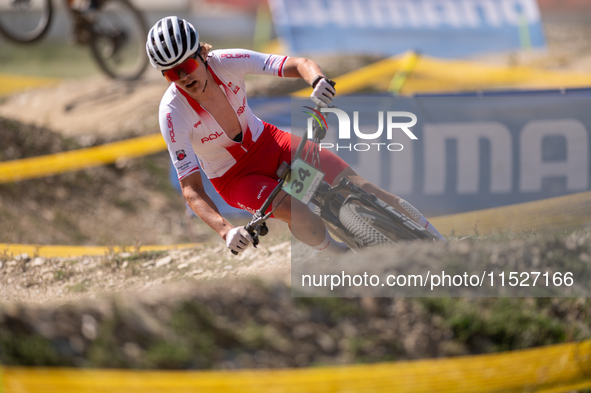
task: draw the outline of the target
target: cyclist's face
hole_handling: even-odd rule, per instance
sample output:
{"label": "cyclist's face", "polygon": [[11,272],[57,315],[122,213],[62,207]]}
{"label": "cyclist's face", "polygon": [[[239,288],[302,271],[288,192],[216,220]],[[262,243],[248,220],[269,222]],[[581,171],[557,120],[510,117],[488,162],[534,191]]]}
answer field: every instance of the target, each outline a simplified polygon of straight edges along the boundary
{"label": "cyclist's face", "polygon": [[186,91],[192,93],[198,93],[202,91],[207,77],[207,73],[206,68],[203,63],[199,56],[196,59],[199,65],[196,69],[189,73],[187,73],[181,69],[178,72],[180,78],[175,83]]}

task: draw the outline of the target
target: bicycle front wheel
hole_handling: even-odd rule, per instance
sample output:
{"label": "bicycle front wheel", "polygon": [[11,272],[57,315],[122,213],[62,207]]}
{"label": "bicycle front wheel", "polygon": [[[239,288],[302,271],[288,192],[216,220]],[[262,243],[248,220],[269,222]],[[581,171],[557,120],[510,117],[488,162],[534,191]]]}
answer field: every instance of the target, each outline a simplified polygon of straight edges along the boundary
{"label": "bicycle front wheel", "polygon": [[389,243],[404,242],[408,242],[416,240],[433,240],[433,236],[428,232],[406,219],[393,216],[387,216],[376,208],[372,206],[365,205],[360,200],[354,200],[344,204],[340,209],[339,214],[339,219],[345,228],[352,233],[357,243],[362,247],[369,247]]}
{"label": "bicycle front wheel", "polygon": [[19,43],[31,43],[40,39],[46,34],[49,29],[52,18],[53,10],[51,0],[0,0],[0,31],[6,39]]}
{"label": "bicycle front wheel", "polygon": [[104,0],[101,4],[93,21],[91,41],[90,42],[92,54],[101,69],[111,78],[125,80],[134,80],[139,78],[147,68],[148,60],[145,50],[145,42],[147,35],[147,28],[142,15],[128,0]]}

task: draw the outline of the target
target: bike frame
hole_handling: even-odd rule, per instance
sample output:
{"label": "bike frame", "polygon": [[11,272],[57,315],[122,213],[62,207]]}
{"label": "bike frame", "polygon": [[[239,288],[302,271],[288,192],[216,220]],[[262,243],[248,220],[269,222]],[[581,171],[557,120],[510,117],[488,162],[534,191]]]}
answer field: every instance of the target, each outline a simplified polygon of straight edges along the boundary
{"label": "bike frame", "polygon": [[[259,243],[259,236],[265,236],[268,232],[265,222],[269,219],[273,212],[273,209],[269,213],[265,213],[271,206],[274,200],[282,189],[283,186],[291,173],[291,165],[285,162],[278,169],[277,174],[280,178],[277,185],[269,196],[265,201],[259,210],[257,210],[253,216],[253,218],[245,227],[253,239],[253,246],[256,247]],[[295,154],[294,160],[301,156],[307,142],[308,142],[307,135],[303,135]],[[323,138],[320,138],[322,131],[315,124],[313,128],[314,132],[313,143],[317,144]],[[235,251],[231,252],[235,255],[239,253]],[[316,110],[320,110],[320,107],[316,106]]]}
{"label": "bike frame", "polygon": [[[68,11],[69,16],[73,25],[73,34],[76,43],[82,45],[89,45],[93,35],[96,34],[94,27],[95,22],[92,16],[81,9],[77,8],[74,0],[64,0],[64,3]],[[91,3],[95,6],[90,9],[94,9],[98,12],[102,6],[103,1],[89,0],[89,8]]]}
{"label": "bike frame", "polygon": [[[346,178],[342,178],[334,187],[322,180],[309,202],[320,208],[320,217],[329,228],[344,242],[353,250],[358,250],[365,247],[362,241],[343,225],[339,217],[340,208],[348,203],[363,205],[380,214],[387,220],[397,224],[407,235],[398,239],[402,241],[407,241],[423,239],[434,239],[433,235],[427,232],[411,219],[384,202],[373,194],[369,193]],[[269,208],[291,175],[291,164],[284,162],[277,171],[279,178],[277,185],[258,211],[254,214],[252,219],[245,227],[253,239],[254,248],[259,244],[259,236],[267,235],[268,229],[265,223],[270,217],[273,212],[265,213]],[[324,137],[327,131],[314,122],[312,140],[304,156],[304,150],[309,141],[306,134],[303,135],[292,160],[301,159],[314,166],[317,161],[317,169],[321,170],[320,165],[319,143]],[[308,159],[309,153],[313,153],[309,162]],[[320,111],[320,107],[316,106],[315,110]]]}

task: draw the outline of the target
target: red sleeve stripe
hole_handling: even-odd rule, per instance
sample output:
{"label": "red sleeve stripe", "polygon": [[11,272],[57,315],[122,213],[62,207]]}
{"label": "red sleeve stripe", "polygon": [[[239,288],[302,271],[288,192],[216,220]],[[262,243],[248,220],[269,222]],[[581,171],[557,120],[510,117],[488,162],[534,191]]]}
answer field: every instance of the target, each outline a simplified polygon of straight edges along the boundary
{"label": "red sleeve stripe", "polygon": [[288,57],[286,56],[285,56],[280,65],[278,71],[278,75],[279,77],[283,77],[283,68],[284,64],[286,61]]}
{"label": "red sleeve stripe", "polygon": [[190,171],[185,174],[181,175],[179,175],[179,180],[181,180],[186,177],[190,174],[196,171],[198,171],[200,170],[198,166],[195,167],[190,170]]}

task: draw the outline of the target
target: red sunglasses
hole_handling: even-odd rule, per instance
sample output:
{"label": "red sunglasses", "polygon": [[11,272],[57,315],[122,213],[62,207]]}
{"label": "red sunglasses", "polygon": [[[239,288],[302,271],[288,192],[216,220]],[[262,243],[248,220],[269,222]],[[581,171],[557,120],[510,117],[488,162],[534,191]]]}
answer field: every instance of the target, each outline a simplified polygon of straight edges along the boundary
{"label": "red sunglasses", "polygon": [[185,74],[189,74],[198,69],[199,63],[196,59],[196,54],[195,57],[189,58],[180,64],[168,70],[161,71],[165,77],[168,82],[173,82],[177,81],[181,78],[180,73],[181,69]]}

